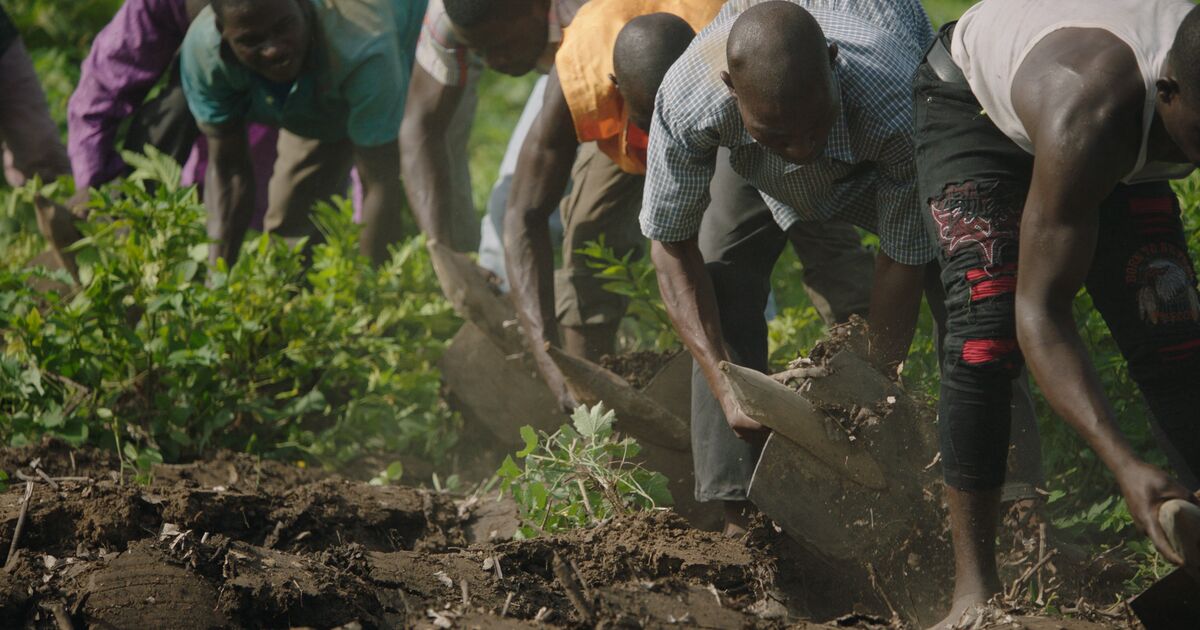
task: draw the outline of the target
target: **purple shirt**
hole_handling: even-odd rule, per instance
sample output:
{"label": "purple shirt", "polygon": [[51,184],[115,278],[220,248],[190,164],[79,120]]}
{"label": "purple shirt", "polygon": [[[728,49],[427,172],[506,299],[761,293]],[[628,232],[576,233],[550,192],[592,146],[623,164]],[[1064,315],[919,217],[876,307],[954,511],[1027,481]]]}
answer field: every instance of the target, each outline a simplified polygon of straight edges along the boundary
{"label": "purple shirt", "polygon": [[[82,65],[81,79],[68,105],[68,150],[77,187],[96,187],[124,174],[126,166],[115,148],[116,135],[122,120],[132,115],[169,67],[182,44],[190,23],[185,0],[126,0],[111,22],[95,37],[90,53]],[[275,160],[276,130],[260,125],[249,125],[248,130],[255,171],[259,216],[266,207],[266,189]],[[205,168],[203,152],[194,147],[183,174],[183,184],[203,183]]]}

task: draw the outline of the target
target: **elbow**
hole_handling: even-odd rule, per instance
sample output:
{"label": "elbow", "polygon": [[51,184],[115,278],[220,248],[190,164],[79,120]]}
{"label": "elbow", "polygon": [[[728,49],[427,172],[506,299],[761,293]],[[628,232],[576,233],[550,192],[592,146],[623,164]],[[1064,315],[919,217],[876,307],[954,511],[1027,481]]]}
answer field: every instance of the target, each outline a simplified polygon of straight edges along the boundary
{"label": "elbow", "polygon": [[420,144],[421,139],[419,134],[421,130],[420,123],[420,116],[411,114],[406,114],[402,120],[399,134],[399,138],[401,146],[416,146]]}
{"label": "elbow", "polygon": [[444,134],[447,130],[447,119],[424,105],[420,99],[410,97],[402,119],[399,136],[402,146],[412,143],[419,145],[423,144],[428,137],[437,137]]}
{"label": "elbow", "polygon": [[671,259],[677,257],[672,250],[674,243],[666,243],[656,240],[651,240],[650,253],[650,258],[653,265],[657,268]]}
{"label": "elbow", "polygon": [[1073,323],[1070,311],[1070,302],[1065,307],[1034,299],[1023,299],[1018,295],[1015,310],[1015,325],[1018,344],[1023,348],[1035,350],[1051,342],[1051,337],[1055,335],[1055,331],[1063,330],[1063,326],[1072,327]]}
{"label": "elbow", "polygon": [[694,238],[681,241],[668,242],[656,240],[651,240],[651,262],[658,268],[670,265],[678,265],[682,261],[687,259],[690,255],[699,254],[698,241]]}
{"label": "elbow", "polygon": [[877,254],[875,258],[875,270],[876,276],[884,276],[893,275],[897,277],[902,277],[910,280],[915,279],[919,281],[923,279],[924,269],[925,265],[912,265],[899,262],[881,250]]}
{"label": "elbow", "polygon": [[[425,139],[424,137],[427,128],[425,125],[425,116],[418,114],[406,113],[401,122],[400,128],[398,136],[400,146],[415,149],[423,147]],[[401,151],[402,154],[415,154],[417,150]]]}
{"label": "elbow", "polygon": [[1036,338],[1036,327],[1030,322],[1022,317],[1016,316],[1016,337],[1019,348],[1031,348],[1037,343]]}
{"label": "elbow", "polygon": [[506,210],[503,222],[503,231],[502,238],[506,251],[513,252],[523,249],[524,245],[529,239],[528,233],[537,226],[531,210],[525,206],[516,206],[510,205]]}

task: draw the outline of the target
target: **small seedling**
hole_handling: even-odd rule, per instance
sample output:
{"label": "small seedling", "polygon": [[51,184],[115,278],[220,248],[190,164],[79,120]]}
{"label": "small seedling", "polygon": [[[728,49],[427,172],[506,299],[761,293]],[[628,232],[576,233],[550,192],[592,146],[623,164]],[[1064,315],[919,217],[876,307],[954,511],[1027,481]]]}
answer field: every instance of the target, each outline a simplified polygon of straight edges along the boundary
{"label": "small seedling", "polygon": [[[498,473],[501,480],[501,491],[510,494],[519,505],[523,523],[518,535],[525,538],[593,525],[615,516],[667,506],[672,502],[665,477],[634,462],[641,449],[633,438],[619,436],[614,430],[615,412],[605,409],[602,403],[590,408],[585,405],[576,408],[571,418],[572,422],[551,434],[536,431],[527,425],[520,431],[526,446],[513,456],[506,457]],[[524,460],[523,469],[515,460]]]}

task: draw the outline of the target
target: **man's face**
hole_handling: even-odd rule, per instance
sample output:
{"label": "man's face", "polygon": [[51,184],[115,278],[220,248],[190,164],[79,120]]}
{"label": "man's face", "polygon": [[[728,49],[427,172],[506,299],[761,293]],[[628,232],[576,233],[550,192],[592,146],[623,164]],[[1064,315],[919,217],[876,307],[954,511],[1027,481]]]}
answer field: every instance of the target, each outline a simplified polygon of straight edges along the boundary
{"label": "man's face", "polygon": [[499,72],[512,76],[520,76],[536,69],[538,62],[547,46],[549,27],[549,0],[498,0],[499,5],[491,19],[469,27],[454,26],[454,30],[467,45],[479,53],[489,67]]}
{"label": "man's face", "polygon": [[[722,72],[721,77],[734,97],[745,128],[750,136],[762,147],[790,163],[801,165],[815,162],[823,155],[831,132],[838,119],[841,109],[840,87],[833,66],[838,54],[837,45],[832,43],[827,49],[829,67],[822,72],[802,69],[782,70],[781,80],[788,84],[780,90],[762,90],[752,83],[739,90],[737,80],[727,72]],[[779,92],[788,96],[778,96]],[[748,74],[755,75],[752,69]]]}
{"label": "man's face", "polygon": [[635,90],[629,89],[620,83],[618,79],[614,74],[609,74],[609,80],[620,96],[625,108],[629,122],[645,131],[650,129],[654,106],[655,94],[646,94]]}
{"label": "man's face", "polygon": [[1160,89],[1157,109],[1167,133],[1184,158],[1191,163],[1200,166],[1200,101],[1200,96],[1193,94],[1182,94],[1176,86],[1173,92],[1166,97]]}
{"label": "man's face", "polygon": [[308,52],[310,37],[310,27],[306,16],[297,0],[256,0],[235,4],[226,9],[220,17],[220,26],[223,39],[230,47],[239,61],[252,71],[272,81],[280,83],[291,83],[299,76]]}
{"label": "man's face", "polygon": [[800,165],[812,163],[823,155],[830,134],[840,112],[840,97],[835,89],[811,91],[808,97],[781,102],[738,96],[737,103],[743,123],[750,136],[762,147],[790,163]]}
{"label": "man's face", "polygon": [[623,98],[627,108],[629,121],[641,129],[647,131],[650,129],[654,105],[654,97],[644,97],[640,95],[626,95],[622,93]]}

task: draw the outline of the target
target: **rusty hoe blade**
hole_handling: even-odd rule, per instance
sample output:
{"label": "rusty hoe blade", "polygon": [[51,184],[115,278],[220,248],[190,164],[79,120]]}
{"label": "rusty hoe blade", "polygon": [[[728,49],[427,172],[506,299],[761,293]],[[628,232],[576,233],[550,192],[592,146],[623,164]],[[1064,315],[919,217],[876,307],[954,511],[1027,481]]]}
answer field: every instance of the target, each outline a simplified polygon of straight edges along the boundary
{"label": "rusty hoe blade", "polygon": [[523,338],[518,327],[514,325],[516,318],[515,310],[509,301],[497,294],[486,278],[484,271],[467,256],[437,242],[430,242],[426,245],[430,253],[436,275],[444,293],[460,316],[476,325],[499,347],[508,355],[525,352]]}
{"label": "rusty hoe blade", "polygon": [[560,370],[571,393],[580,403],[592,405],[601,402],[616,412],[620,429],[640,440],[678,451],[690,451],[690,428],[688,419],[678,417],[645,393],[633,387],[618,375],[588,360],[572,356],[553,346],[547,346],[548,353]]}
{"label": "rusty hoe blade", "polygon": [[1132,609],[1147,630],[1179,630],[1196,628],[1200,621],[1200,507],[1186,501],[1176,499],[1165,502],[1159,509],[1159,521],[1168,540],[1177,553],[1184,558],[1184,567],[1175,570],[1155,583],[1131,602]]}
{"label": "rusty hoe blade", "polygon": [[814,457],[848,479],[865,487],[877,490],[885,489],[888,485],[882,467],[871,455],[850,443],[848,436],[836,429],[831,429],[824,413],[796,392],[757,371],[728,363],[722,363],[720,367],[744,412],[751,418],[790,439]]}

